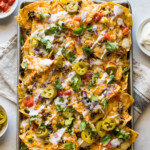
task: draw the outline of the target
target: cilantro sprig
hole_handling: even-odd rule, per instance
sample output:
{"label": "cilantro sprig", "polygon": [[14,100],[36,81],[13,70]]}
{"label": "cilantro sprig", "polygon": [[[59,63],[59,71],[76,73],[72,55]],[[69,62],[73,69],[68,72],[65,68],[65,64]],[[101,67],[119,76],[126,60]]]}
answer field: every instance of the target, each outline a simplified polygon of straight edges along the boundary
{"label": "cilantro sprig", "polygon": [[93,54],[93,50],[92,49],[87,46],[89,45],[85,45],[82,49],[85,55],[86,54],[87,56],[91,56],[89,55]]}
{"label": "cilantro sprig", "polygon": [[56,91],[57,90],[58,92],[61,88],[62,90],[62,85],[60,83],[60,79],[59,78],[55,78]]}
{"label": "cilantro sprig", "polygon": [[91,89],[95,84],[96,83],[99,76],[99,73],[98,72],[96,73],[92,76],[92,81],[89,83],[88,88]]}

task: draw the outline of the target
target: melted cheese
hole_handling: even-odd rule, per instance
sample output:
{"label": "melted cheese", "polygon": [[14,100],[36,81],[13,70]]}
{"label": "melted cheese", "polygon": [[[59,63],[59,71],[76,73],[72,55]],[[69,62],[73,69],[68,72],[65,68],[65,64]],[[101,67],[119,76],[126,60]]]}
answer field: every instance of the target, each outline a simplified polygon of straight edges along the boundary
{"label": "melted cheese", "polygon": [[69,13],[65,11],[60,11],[62,12],[59,12],[55,14],[51,14],[51,16],[49,20],[49,22],[55,22],[59,19],[61,18],[59,17],[63,17]]}

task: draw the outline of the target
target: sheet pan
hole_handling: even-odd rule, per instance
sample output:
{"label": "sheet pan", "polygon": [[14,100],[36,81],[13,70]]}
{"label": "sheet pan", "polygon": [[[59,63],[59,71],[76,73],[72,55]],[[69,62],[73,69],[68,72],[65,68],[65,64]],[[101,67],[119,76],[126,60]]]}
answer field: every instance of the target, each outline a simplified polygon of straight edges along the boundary
{"label": "sheet pan", "polygon": [[[133,95],[133,43],[131,46],[131,48],[128,54],[128,59],[130,62],[130,73],[128,81],[128,92],[132,97]],[[20,41],[21,33],[19,23],[17,27],[18,34],[17,45],[18,53],[17,64],[18,62],[17,69],[17,80],[18,78],[17,82],[19,83],[20,66],[21,60],[21,48]],[[20,150],[20,141],[19,136],[20,130],[19,132],[20,125],[20,121],[19,104],[19,96],[17,96],[17,103],[18,101],[17,108],[17,135],[16,150]],[[132,14],[132,11],[131,6],[129,2],[130,1],[124,0],[91,0],[96,3],[111,2],[109,1],[114,2],[120,4],[130,9]],[[133,124],[134,120],[133,110],[133,106],[131,106],[128,111],[130,112],[128,113],[132,116],[132,120],[128,123],[128,126],[132,129],[134,128]],[[35,2],[35,0],[30,1],[28,0],[23,0],[25,1],[21,2],[19,9],[21,9],[27,5],[31,3]],[[128,149],[130,150],[134,150],[134,144]],[[133,42],[132,34],[132,30],[131,29],[131,34],[132,42]]]}

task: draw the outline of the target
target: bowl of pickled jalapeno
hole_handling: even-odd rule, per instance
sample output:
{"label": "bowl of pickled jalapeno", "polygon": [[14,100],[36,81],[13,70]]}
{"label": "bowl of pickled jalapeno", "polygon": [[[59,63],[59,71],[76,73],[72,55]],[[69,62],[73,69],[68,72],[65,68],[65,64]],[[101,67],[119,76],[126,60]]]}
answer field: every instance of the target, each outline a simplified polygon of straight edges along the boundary
{"label": "bowl of pickled jalapeno", "polygon": [[6,112],[4,108],[0,105],[0,137],[2,137],[6,131],[8,126],[8,121]]}

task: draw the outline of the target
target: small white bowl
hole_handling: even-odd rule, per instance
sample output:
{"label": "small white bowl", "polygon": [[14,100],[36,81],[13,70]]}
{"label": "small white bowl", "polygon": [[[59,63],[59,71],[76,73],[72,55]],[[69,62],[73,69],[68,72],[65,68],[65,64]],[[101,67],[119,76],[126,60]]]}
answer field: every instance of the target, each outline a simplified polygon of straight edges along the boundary
{"label": "small white bowl", "polygon": [[18,0],[16,0],[12,6],[10,6],[10,8],[9,12],[0,12],[0,19],[6,18],[7,17],[11,15],[15,10],[18,4]]}
{"label": "small white bowl", "polygon": [[[5,123],[3,125],[1,130],[0,128],[0,137],[2,137],[5,133],[8,127],[8,116],[7,119]],[[4,108],[0,105],[0,111],[4,111],[2,112],[6,113],[6,117],[7,115],[7,113],[6,112]]]}
{"label": "small white bowl", "polygon": [[137,36],[136,34],[137,38],[137,42],[140,48],[146,55],[150,56],[150,51],[145,48],[141,43],[140,41],[141,39],[141,35],[143,28],[146,23],[150,22],[150,18],[147,19],[143,21],[142,22],[139,26],[137,32]]}

